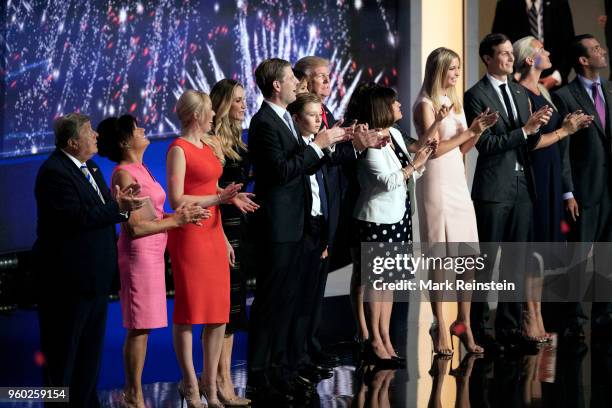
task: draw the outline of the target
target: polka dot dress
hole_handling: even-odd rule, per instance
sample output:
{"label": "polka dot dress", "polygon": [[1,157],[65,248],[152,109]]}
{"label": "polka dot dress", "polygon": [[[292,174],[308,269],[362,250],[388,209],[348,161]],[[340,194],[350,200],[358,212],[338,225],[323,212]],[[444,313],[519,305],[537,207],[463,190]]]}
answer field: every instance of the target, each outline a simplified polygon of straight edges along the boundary
{"label": "polka dot dress", "polygon": [[[355,225],[360,242],[398,243],[411,245],[413,241],[412,234],[411,205],[410,196],[411,195],[407,194],[404,216],[399,222],[392,224],[377,223],[354,219]],[[397,143],[393,142],[396,147],[394,151],[400,162],[402,167],[409,166],[409,161],[407,155],[402,152]],[[381,279],[384,281],[393,281],[402,277],[400,276],[394,277],[391,272],[389,277],[381,275],[369,276],[367,280]]]}

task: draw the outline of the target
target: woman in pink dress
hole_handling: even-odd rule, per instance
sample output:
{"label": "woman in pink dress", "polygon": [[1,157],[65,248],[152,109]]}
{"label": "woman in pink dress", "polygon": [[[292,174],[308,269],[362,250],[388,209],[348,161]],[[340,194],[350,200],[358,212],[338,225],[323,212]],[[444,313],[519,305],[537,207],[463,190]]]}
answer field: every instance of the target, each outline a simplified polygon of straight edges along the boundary
{"label": "woman in pink dress", "polygon": [[118,245],[119,266],[121,286],[120,299],[124,326],[127,330],[124,346],[124,361],[126,380],[124,395],[124,405],[131,407],[145,407],[141,386],[141,380],[145,357],[148,335],[151,329],[167,326],[164,252],[166,247],[167,230],[181,226],[187,223],[197,223],[203,218],[210,217],[210,212],[196,205],[182,206],[173,214],[164,214],[163,207],[166,195],[162,187],[153,177],[142,161],[144,152],[150,143],[144,135],[144,129],[137,126],[136,119],[128,114],[119,118],[109,117],[102,121],[97,128],[99,154],[117,163],[112,176],[112,185],[117,185],[122,189],[134,183],[139,183],[141,187],[141,196],[148,197],[151,203],[132,213],[127,222],[122,224]]}
{"label": "woman in pink dress", "polygon": [[[429,55],[426,64],[424,81],[421,92],[413,107],[413,118],[415,127],[420,139],[428,140],[434,138],[439,140],[438,148],[429,160],[426,171],[416,184],[416,194],[418,207],[421,241],[426,244],[449,243],[478,243],[478,236],[475,212],[468,188],[463,157],[475,144],[481,133],[496,122],[499,114],[486,112],[478,116],[468,129],[462,106],[455,89],[459,76],[460,62],[458,54],[444,47],[435,50]],[[450,334],[459,337],[469,352],[482,353],[483,349],[474,342],[470,326],[470,299],[464,298],[459,303],[457,319],[450,325]],[[434,317],[434,322],[430,329],[434,350],[437,354],[452,355],[450,336],[447,330],[442,310],[442,303],[432,300],[431,304]],[[447,253],[442,256],[467,255],[463,254]],[[433,271],[435,276],[442,271]]]}

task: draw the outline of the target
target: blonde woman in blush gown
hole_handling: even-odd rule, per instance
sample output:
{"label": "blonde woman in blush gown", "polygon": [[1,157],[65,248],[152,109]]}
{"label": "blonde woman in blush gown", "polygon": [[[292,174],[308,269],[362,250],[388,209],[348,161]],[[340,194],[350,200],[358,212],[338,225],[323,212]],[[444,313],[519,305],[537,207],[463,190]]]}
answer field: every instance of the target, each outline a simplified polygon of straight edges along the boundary
{"label": "blonde woman in blush gown", "polygon": [[[419,138],[439,140],[438,148],[429,161],[426,171],[416,184],[416,194],[418,206],[420,236],[423,244],[452,243],[478,243],[478,234],[474,208],[468,189],[463,159],[465,154],[473,147],[481,133],[496,122],[499,114],[484,112],[478,116],[468,129],[462,106],[455,89],[459,77],[460,65],[460,56],[448,48],[438,48],[428,56],[422,90],[413,107],[413,119]],[[459,305],[456,319],[447,330],[441,302],[432,299],[431,303],[434,320],[429,332],[432,338],[434,353],[444,355],[451,355],[452,335],[458,336],[469,353],[483,353],[483,348],[475,343],[470,326],[470,303],[469,294],[463,293]],[[441,279],[441,271],[432,271],[435,279]],[[456,256],[460,254],[450,252],[443,255]],[[462,276],[468,280],[468,272]]]}

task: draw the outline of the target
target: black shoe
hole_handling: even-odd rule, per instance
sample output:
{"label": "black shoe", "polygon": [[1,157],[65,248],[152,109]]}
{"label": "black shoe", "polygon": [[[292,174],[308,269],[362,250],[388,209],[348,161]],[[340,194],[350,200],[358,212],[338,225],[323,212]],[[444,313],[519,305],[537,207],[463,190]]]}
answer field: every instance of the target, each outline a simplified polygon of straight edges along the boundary
{"label": "black shoe", "polygon": [[573,321],[563,330],[562,337],[564,341],[569,342],[583,342],[585,338],[585,335],[583,327],[581,323],[577,321]]}
{"label": "black shoe", "polygon": [[262,406],[271,406],[267,404],[272,404],[280,406],[290,406],[294,399],[293,395],[287,393],[279,390],[271,386],[263,387],[251,387],[247,386],[246,397],[252,400],[252,405],[255,406],[259,405]]}
{"label": "black shoe", "polygon": [[302,368],[298,371],[299,375],[315,383],[317,383],[323,379],[327,379],[333,377],[333,371],[323,367],[315,365],[309,365]]}
{"label": "black shoe", "polygon": [[390,358],[386,359],[378,357],[374,351],[370,343],[368,341],[365,348],[363,358],[365,363],[375,365],[377,369],[383,370],[388,369],[396,369],[405,368],[405,362],[398,360]]}
{"label": "black shoe", "polygon": [[320,365],[335,367],[340,365],[340,359],[337,355],[321,351],[315,355],[311,356],[312,360],[315,364]]}
{"label": "black shoe", "polygon": [[539,349],[544,343],[535,338],[533,338],[526,336],[517,330],[509,330],[511,331],[501,332],[497,337],[499,341],[504,347],[505,351],[510,353],[527,354],[529,355],[538,353]]}
{"label": "black shoe", "polygon": [[501,354],[505,351],[505,347],[499,342],[490,334],[483,330],[473,330],[473,334],[475,342],[484,348],[485,354],[495,354],[493,355]]}

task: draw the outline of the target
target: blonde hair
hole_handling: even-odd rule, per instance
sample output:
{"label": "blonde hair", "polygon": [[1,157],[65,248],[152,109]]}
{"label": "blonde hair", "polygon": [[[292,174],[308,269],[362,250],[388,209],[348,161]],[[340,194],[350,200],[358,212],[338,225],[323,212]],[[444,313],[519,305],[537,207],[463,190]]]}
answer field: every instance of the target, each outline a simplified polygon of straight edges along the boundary
{"label": "blonde hair", "polygon": [[[432,100],[435,110],[438,111],[442,106],[439,98],[444,94],[443,85],[447,74],[454,58],[460,60],[459,55],[454,51],[444,47],[440,47],[431,52],[428,57],[426,63],[424,80],[421,92],[427,96]],[[454,86],[445,92],[454,107],[454,111],[459,114],[462,110],[462,105]]]}
{"label": "blonde hair", "polygon": [[[190,128],[193,124],[195,114],[202,115],[207,115],[212,109],[212,103],[210,98],[205,92],[193,90],[186,90],[179,98],[176,105],[176,112],[183,130]],[[219,148],[210,135],[204,135],[201,139],[202,143],[212,148],[219,160],[223,161],[223,155]]]}
{"label": "blonde hair", "polygon": [[[533,42],[538,40],[532,36],[527,36],[518,40],[513,43],[513,52],[515,59],[514,68],[519,74],[519,81],[528,74],[531,67],[525,63],[528,57],[532,57],[535,52],[535,47],[533,46]],[[553,102],[549,91],[542,84],[538,84],[537,86],[541,94],[556,111],[557,109]]]}
{"label": "blonde hair", "polygon": [[242,84],[232,79],[223,79],[216,83],[211,90],[210,96],[212,103],[212,108],[216,113],[213,122],[214,135],[216,135],[220,146],[220,149],[224,156],[238,161],[242,159],[236,148],[247,150],[247,146],[242,139],[242,121],[233,119],[229,117],[235,89],[239,87],[243,88]]}
{"label": "blonde hair", "polygon": [[311,75],[313,70],[317,68],[322,66],[327,67],[330,65],[328,60],[317,56],[306,56],[297,61],[294,67],[294,69],[304,72],[307,77]]}
{"label": "blonde hair", "polygon": [[514,65],[515,71],[520,74],[519,80],[528,74],[531,67],[526,64],[526,59],[533,56],[535,49],[532,43],[538,39],[532,36],[527,36],[518,40],[513,43],[513,52],[515,60]]}

